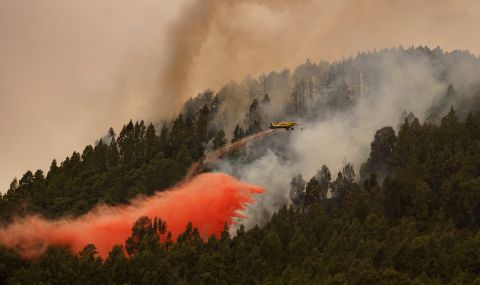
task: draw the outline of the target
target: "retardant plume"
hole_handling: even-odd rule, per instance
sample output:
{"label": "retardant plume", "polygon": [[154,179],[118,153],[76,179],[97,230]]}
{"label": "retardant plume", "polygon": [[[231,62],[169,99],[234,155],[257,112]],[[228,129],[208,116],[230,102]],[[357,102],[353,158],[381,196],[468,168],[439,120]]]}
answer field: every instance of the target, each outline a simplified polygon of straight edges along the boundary
{"label": "retardant plume", "polygon": [[47,220],[38,216],[31,216],[17,221],[5,227],[0,229],[0,244],[17,250],[23,257],[33,257],[43,253],[48,246],[54,245],[67,246],[75,252],[79,252],[88,244],[94,243],[100,255],[104,258],[115,244],[123,244],[130,235],[133,223],[141,216],[158,217],[167,222],[167,230],[171,232],[174,241],[178,235],[184,231],[188,222],[192,222],[193,226],[198,228],[200,235],[205,238],[213,234],[218,236],[223,229],[225,223],[232,224],[233,218],[241,216],[237,212],[243,210],[246,204],[253,202],[251,195],[264,192],[262,188],[243,183],[228,175],[219,173],[208,173],[197,176],[191,180],[164,192],[160,192],[150,198],[140,198],[132,202],[130,206],[100,207],[85,215],[75,219],[64,219],[53,221]]}
{"label": "retardant plume", "polygon": [[227,145],[217,150],[208,153],[197,162],[191,165],[184,180],[189,180],[195,175],[201,172],[207,167],[212,166],[215,162],[224,157],[238,150],[243,148],[250,142],[254,141],[263,137],[269,134],[273,133],[273,130],[265,130],[255,134],[245,137],[229,145]]}

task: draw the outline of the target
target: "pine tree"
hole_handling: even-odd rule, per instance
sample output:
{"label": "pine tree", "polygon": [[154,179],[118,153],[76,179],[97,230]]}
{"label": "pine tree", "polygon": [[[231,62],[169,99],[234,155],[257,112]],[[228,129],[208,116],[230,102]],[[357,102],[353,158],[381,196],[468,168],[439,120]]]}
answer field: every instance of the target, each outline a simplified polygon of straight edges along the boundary
{"label": "pine tree", "polygon": [[320,182],[319,184],[318,180],[314,177],[313,176],[307,184],[305,190],[305,204],[308,206],[319,203],[320,201],[324,199],[324,197],[321,197],[322,193],[321,187],[320,186]]}
{"label": "pine tree", "polygon": [[295,206],[300,206],[304,204],[305,196],[305,191],[304,193],[305,186],[305,182],[302,176],[302,175],[299,174],[293,178],[290,184],[290,198],[292,202]]}
{"label": "pine tree", "polygon": [[226,146],[227,141],[225,137],[225,134],[223,130],[220,130],[215,137],[213,141],[214,149],[217,149],[223,147],[225,144]]}
{"label": "pine tree", "polygon": [[153,124],[149,124],[146,130],[145,135],[145,148],[144,161],[147,162],[154,158],[157,154],[159,149],[159,142],[157,137],[155,128]]}
{"label": "pine tree", "polygon": [[245,136],[244,130],[237,124],[234,130],[233,137],[231,141],[233,143],[237,141],[238,141]]}

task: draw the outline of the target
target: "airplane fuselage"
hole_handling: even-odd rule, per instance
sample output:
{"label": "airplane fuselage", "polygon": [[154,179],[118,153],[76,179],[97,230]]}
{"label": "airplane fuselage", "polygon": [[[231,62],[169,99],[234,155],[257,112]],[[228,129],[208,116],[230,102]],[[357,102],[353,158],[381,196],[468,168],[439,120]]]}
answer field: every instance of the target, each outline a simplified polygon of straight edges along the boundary
{"label": "airplane fuselage", "polygon": [[286,129],[287,131],[291,129],[293,130],[294,128],[298,123],[294,122],[285,122],[281,121],[283,122],[272,122],[270,126],[270,129]]}

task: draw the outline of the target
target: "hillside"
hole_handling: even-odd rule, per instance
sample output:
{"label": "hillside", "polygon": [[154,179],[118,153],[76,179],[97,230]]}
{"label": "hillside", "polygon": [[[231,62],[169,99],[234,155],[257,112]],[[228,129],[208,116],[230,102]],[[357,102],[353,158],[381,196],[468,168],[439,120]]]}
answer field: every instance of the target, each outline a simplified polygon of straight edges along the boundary
{"label": "hillside", "polygon": [[[362,185],[355,183],[355,174],[348,164],[334,179],[326,166],[305,184],[301,177],[292,181],[292,206],[283,206],[263,228],[256,227],[249,231],[239,228],[232,238],[226,229],[219,240],[212,238],[204,241],[190,224],[176,242],[169,241],[160,243],[158,237],[166,235],[164,227],[148,218],[142,218],[132,227],[132,236],[126,244],[127,257],[120,246],[113,248],[105,261],[95,256],[95,245],[88,245],[77,257],[64,248],[53,247],[37,260],[22,260],[11,250],[1,249],[2,279],[11,282],[29,284],[37,280],[71,284],[126,283],[150,284],[155,283],[223,283],[232,284],[259,283],[373,284],[472,284],[479,273],[480,239],[478,232],[480,217],[479,181],[480,171],[480,114],[469,115],[465,123],[460,122],[452,109],[439,126],[426,123],[421,125],[415,118],[410,124],[407,119],[397,135],[384,139],[384,135],[389,134],[389,126],[377,132],[367,164],[372,172]],[[378,182],[374,171],[382,162],[389,166],[389,174],[382,185]],[[334,197],[327,198],[329,188]]]}
{"label": "hillside", "polygon": [[[139,194],[151,195],[155,191],[167,188],[182,178],[188,166],[202,156],[204,152],[267,128],[271,121],[289,119],[300,120],[306,125],[311,122],[306,131],[313,133],[332,132],[337,128],[346,128],[350,131],[360,130],[363,141],[347,147],[356,148],[362,142],[361,158],[340,156],[336,161],[329,160],[323,151],[316,151],[321,160],[312,165],[295,169],[304,174],[313,173],[323,164],[333,164],[340,170],[342,160],[353,162],[357,168],[367,158],[368,144],[375,131],[385,125],[392,125],[395,129],[411,111],[421,119],[437,124],[453,104],[460,118],[464,120],[468,112],[479,109],[480,77],[480,59],[467,52],[455,51],[447,54],[438,48],[431,50],[425,47],[389,49],[376,52],[360,53],[355,57],[334,63],[321,62],[316,64],[309,61],[297,67],[293,73],[286,69],[281,72],[271,72],[256,79],[248,78],[242,83],[231,82],[216,93],[209,90],[187,101],[181,114],[174,121],[155,124],[129,121],[117,134],[112,128],[103,139],[79,152],[75,152],[63,161],[53,160],[48,171],[28,171],[18,179],[14,179],[1,200],[0,216],[4,217],[35,212],[50,217],[83,214],[99,203],[113,204],[124,203]],[[255,153],[239,164],[216,170],[231,172],[241,178],[246,178],[242,170],[251,166],[248,162],[261,159],[273,151],[279,161],[292,161],[299,151],[298,141],[308,140],[311,133],[294,135],[281,135],[250,147]],[[367,127],[343,124],[349,121],[364,120]],[[299,173],[288,173],[287,182]],[[331,133],[332,140],[345,138]],[[332,126],[323,131],[322,122]],[[375,117],[364,117],[370,112]],[[350,119],[343,114],[352,114]]]}
{"label": "hillside", "polygon": [[152,195],[181,181],[191,164],[199,160],[205,153],[266,129],[271,121],[293,119],[303,121],[305,130],[276,133],[253,142],[215,163],[209,170],[224,172],[267,189],[244,213],[246,217],[223,231],[219,239],[202,237],[190,223],[176,241],[168,237],[168,224],[162,224],[162,217],[141,217],[132,228],[132,235],[124,244],[114,247],[104,261],[97,255],[95,245],[89,245],[77,255],[65,247],[51,246],[44,255],[34,259],[23,259],[13,249],[0,249],[0,279],[11,284],[30,284],[39,281],[67,284],[90,284],[215,283],[238,284],[264,283],[321,284],[479,284],[480,237],[478,233],[480,216],[480,128],[479,97],[480,59],[466,52],[445,53],[439,49],[418,48],[399,48],[359,54],[354,58],[333,63],[308,61],[293,71],[272,72],[256,79],[248,78],[242,83],[231,82],[217,92],[209,90],[186,102],[181,114],[170,122],[151,124],[129,121],[117,135],[112,128],[108,135],[93,146],[87,146],[81,154],[76,152],[61,162],[53,161],[48,173],[27,171],[19,180],[15,179],[0,201],[0,217],[4,224],[33,213],[49,218],[76,217],[101,204],[112,205],[125,204],[138,195]]}

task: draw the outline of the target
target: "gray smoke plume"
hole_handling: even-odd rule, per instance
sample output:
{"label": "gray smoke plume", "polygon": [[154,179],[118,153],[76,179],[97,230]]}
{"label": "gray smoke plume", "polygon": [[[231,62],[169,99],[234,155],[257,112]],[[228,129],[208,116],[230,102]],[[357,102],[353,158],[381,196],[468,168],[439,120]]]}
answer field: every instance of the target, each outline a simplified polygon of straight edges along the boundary
{"label": "gray smoke plume", "polygon": [[[336,60],[353,55],[358,51],[402,44],[407,45],[427,44],[431,46],[439,45],[450,50],[457,48],[470,48],[477,53],[480,45],[471,27],[478,26],[480,19],[476,14],[479,4],[454,1],[441,2],[430,0],[420,2],[411,0],[394,3],[386,3],[380,0],[358,1],[345,0],[331,1],[305,0],[297,1],[275,0],[242,0],[236,1],[214,0],[192,0],[185,2],[176,21],[169,27],[168,38],[167,63],[161,77],[161,93],[163,102],[170,102],[162,111],[171,112],[173,104],[178,109],[181,103],[200,90],[207,88],[217,89],[230,80],[240,81],[249,74],[256,75],[268,70],[292,67],[308,57],[319,59]],[[464,34],[459,36],[458,30],[462,30]]]}
{"label": "gray smoke plume", "polygon": [[236,56],[241,50],[241,45],[238,44],[241,37],[241,29],[233,29],[227,24],[231,17],[242,9],[242,5],[247,4],[259,6],[265,8],[275,14],[283,12],[286,7],[290,10],[294,10],[303,3],[310,2],[311,0],[290,1],[284,0],[243,0],[235,1],[213,0],[197,0],[186,3],[181,11],[179,19],[171,25],[168,34],[169,49],[167,53],[168,60],[164,71],[161,78],[162,94],[163,92],[162,100],[166,100],[170,103],[159,111],[163,114],[168,114],[173,115],[189,95],[192,90],[190,85],[192,80],[192,75],[199,56],[205,43],[209,40],[213,29],[225,39],[223,46],[224,52],[230,52],[231,56]]}
{"label": "gray smoke plume", "polygon": [[[61,159],[91,142],[112,126],[116,130],[129,119],[151,121],[168,119],[179,111],[181,102],[207,88],[218,90],[230,80],[242,82],[246,75],[258,76],[263,72],[294,67],[306,58],[336,60],[353,55],[362,50],[401,45],[405,46],[426,44],[432,47],[439,45],[447,50],[468,49],[476,54],[480,53],[480,40],[474,27],[480,26],[480,1],[428,0],[421,1],[347,0],[276,1],[272,0],[195,0],[81,1],[25,1],[1,1],[0,18],[0,33],[2,37],[0,75],[0,129],[9,134],[3,137],[0,153],[3,162],[0,166],[0,183],[5,189],[13,176],[19,176],[27,169],[48,168],[52,158]],[[266,86],[280,86],[272,81],[270,74],[265,74]],[[293,83],[291,76],[287,82],[280,73],[278,79],[286,85]],[[237,121],[244,118],[239,110],[233,109],[226,113],[238,113]],[[272,109],[286,105],[272,99]],[[251,100],[244,100],[247,108]],[[30,128],[33,121],[37,127]]]}
{"label": "gray smoke plume", "polygon": [[[461,115],[474,108],[480,107],[471,102],[478,102],[480,70],[480,59],[467,53],[455,52],[445,54],[438,49],[411,48],[406,50],[399,48],[363,55],[324,67],[324,63],[317,65],[307,62],[294,73],[301,78],[294,79],[296,85],[313,86],[310,91],[307,87],[301,94],[296,94],[295,87],[290,92],[290,104],[294,105],[306,102],[313,105],[301,106],[300,112],[289,112],[287,106],[283,114],[285,118],[304,119],[303,130],[299,128],[292,132],[281,131],[269,137],[250,144],[243,159],[226,159],[217,165],[217,170],[234,175],[247,182],[266,187],[266,193],[257,197],[257,203],[248,207],[244,214],[248,217],[238,222],[250,228],[256,225],[263,225],[279,207],[289,202],[290,180],[300,173],[308,181],[324,163],[330,168],[333,177],[348,162],[352,162],[357,173],[361,164],[366,161],[375,131],[385,126],[391,126],[397,130],[401,121],[402,113],[411,112],[422,121],[432,117],[432,105],[436,107],[442,117],[452,104],[462,109]],[[351,79],[354,70],[364,78],[359,82]],[[302,68],[310,68],[312,72],[298,75]],[[303,115],[317,112],[316,116],[307,118]],[[234,96],[223,103],[227,104],[233,101]],[[272,101],[276,100],[276,93],[272,95]],[[325,68],[327,70],[323,75],[320,71]],[[281,102],[286,102],[286,98],[281,98]],[[224,108],[234,108],[233,104]],[[361,85],[355,87],[355,82]],[[338,103],[338,97],[343,99]]]}

